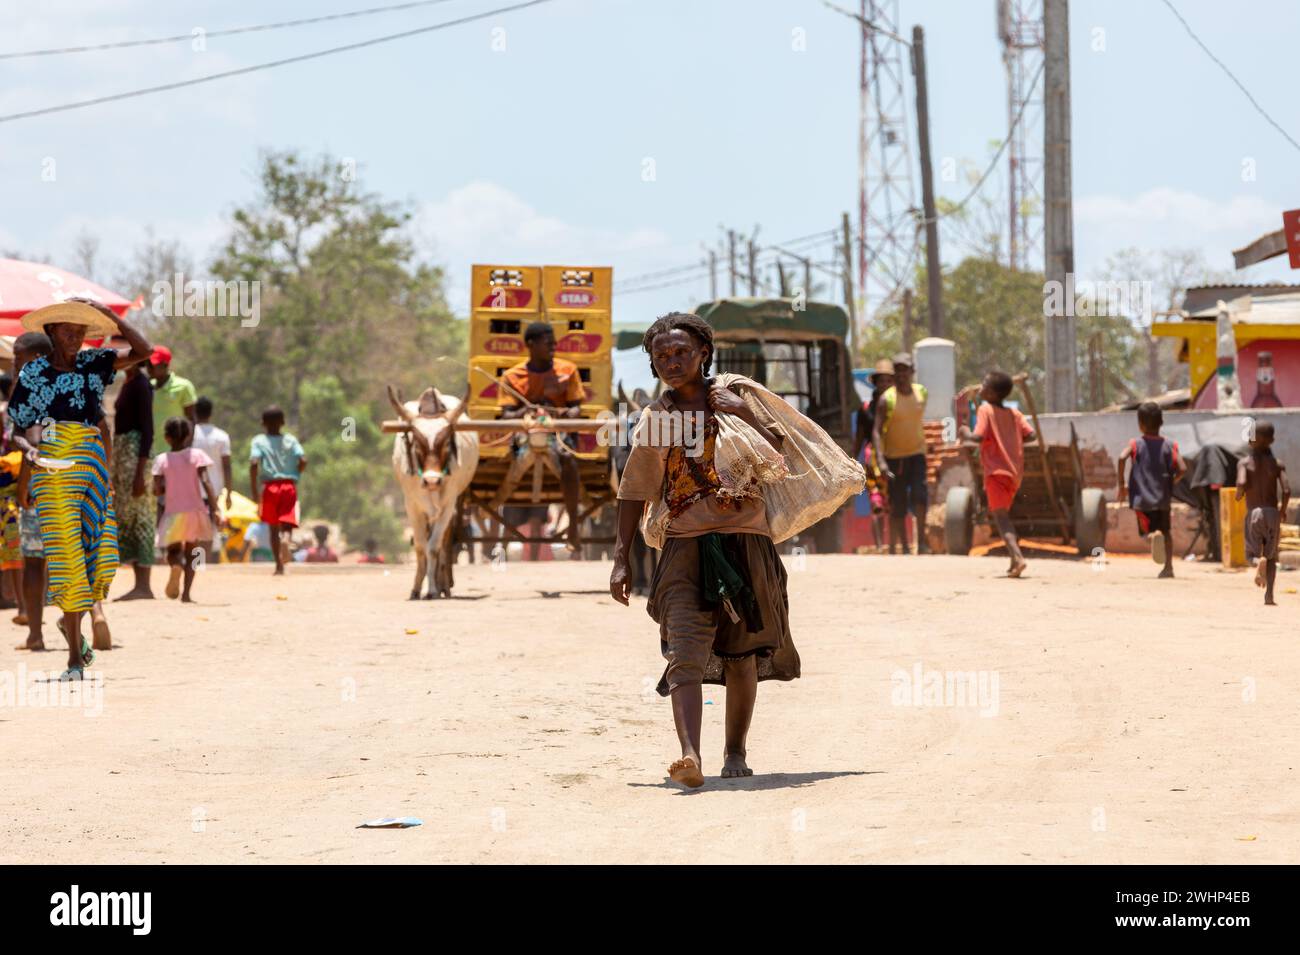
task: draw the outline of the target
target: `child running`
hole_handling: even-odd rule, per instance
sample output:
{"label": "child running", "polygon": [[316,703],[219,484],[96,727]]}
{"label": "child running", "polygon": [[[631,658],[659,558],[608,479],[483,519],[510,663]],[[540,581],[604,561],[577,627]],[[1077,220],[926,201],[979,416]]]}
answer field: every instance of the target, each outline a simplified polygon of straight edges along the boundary
{"label": "child running", "polygon": [[1009,512],[1022,481],[1024,466],[1024,448],[1035,436],[1034,430],[1018,410],[1005,407],[1003,403],[1013,390],[1013,380],[1006,372],[990,371],[984,378],[979,394],[983,401],[976,412],[976,425],[973,431],[963,425],[958,432],[963,446],[979,448],[985,493],[990,511],[1011,558],[1007,577],[1019,578],[1027,567]]}
{"label": "child running", "polygon": [[[1163,423],[1162,411],[1156,403],[1147,401],[1138,406],[1137,416],[1142,438],[1131,440],[1117,464],[1117,500],[1122,503],[1127,498],[1136,515],[1140,536],[1150,537],[1152,558],[1164,566],[1157,578],[1165,579],[1174,578],[1170,517],[1174,484],[1185,476],[1186,466],[1175,443],[1159,434]],[[1125,483],[1125,467],[1131,460],[1132,465]]]}
{"label": "child running", "polygon": [[1254,427],[1254,435],[1250,441],[1250,453],[1238,463],[1237,474],[1236,499],[1246,498],[1248,510],[1246,525],[1248,544],[1258,557],[1255,584],[1265,588],[1265,605],[1275,606],[1274,591],[1282,518],[1289,504],[1290,490],[1283,465],[1275,458],[1271,450],[1274,439],[1274,425],[1268,422],[1257,422]]}
{"label": "child running", "polygon": [[[192,428],[187,418],[171,417],[164,424],[164,436],[172,450],[158,455],[152,465],[154,493],[164,504],[163,518],[158,531],[159,546],[166,550],[171,575],[165,589],[167,597],[174,599],[179,595],[182,602],[192,602],[191,592],[195,569],[195,554],[201,547],[205,553],[207,545],[213,538],[213,528],[216,522],[217,500],[206,471],[214,463],[205,452],[189,446]],[[180,585],[183,574],[183,590]]]}
{"label": "child running", "polygon": [[280,534],[298,526],[298,506],[297,481],[308,465],[300,443],[292,434],[282,433],[286,416],[278,406],[270,406],[263,413],[262,418],[265,434],[254,436],[250,450],[250,479],[253,500],[260,500],[259,517],[269,528],[276,567],[274,575],[284,575],[284,557]]}

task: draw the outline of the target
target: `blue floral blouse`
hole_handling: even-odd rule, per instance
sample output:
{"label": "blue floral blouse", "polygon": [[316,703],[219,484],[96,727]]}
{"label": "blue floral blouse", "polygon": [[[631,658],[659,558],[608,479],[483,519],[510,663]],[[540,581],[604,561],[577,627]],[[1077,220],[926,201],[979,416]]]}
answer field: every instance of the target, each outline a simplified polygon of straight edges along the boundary
{"label": "blue floral blouse", "polygon": [[78,353],[73,371],[57,371],[46,357],[35,358],[23,367],[13,388],[8,409],[9,416],[17,428],[26,429],[48,418],[58,422],[73,422],[96,426],[104,416],[102,404],[105,389],[117,375],[114,366],[117,354],[115,349],[87,349]]}

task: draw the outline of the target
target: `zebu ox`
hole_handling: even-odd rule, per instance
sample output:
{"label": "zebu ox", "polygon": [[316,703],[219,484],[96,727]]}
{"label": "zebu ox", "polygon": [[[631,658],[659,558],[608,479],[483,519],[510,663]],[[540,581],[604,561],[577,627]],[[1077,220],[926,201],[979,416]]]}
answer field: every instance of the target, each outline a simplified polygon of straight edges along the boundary
{"label": "zebu ox", "polygon": [[400,418],[409,425],[409,430],[396,436],[393,457],[394,470],[403,495],[407,516],[411,526],[416,557],[416,571],[410,599],[419,599],[421,578],[427,579],[425,599],[450,596],[453,585],[453,543],[458,514],[458,498],[472,480],[479,458],[479,440],[476,432],[455,430],[455,424],[465,409],[465,401],[441,394],[434,388],[426,389],[417,401],[403,402],[399,393],[390,385],[387,390],[390,401]]}

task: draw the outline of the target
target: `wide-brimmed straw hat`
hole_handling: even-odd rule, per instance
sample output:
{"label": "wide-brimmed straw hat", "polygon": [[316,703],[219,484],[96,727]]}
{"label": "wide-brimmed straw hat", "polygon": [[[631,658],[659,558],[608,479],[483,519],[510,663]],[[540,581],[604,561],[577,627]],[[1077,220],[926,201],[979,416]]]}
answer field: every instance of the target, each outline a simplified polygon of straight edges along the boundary
{"label": "wide-brimmed straw hat", "polygon": [[82,302],[67,301],[43,307],[28,313],[22,317],[21,324],[25,331],[43,332],[48,325],[56,323],[67,323],[87,326],[87,335],[94,336],[108,337],[118,333],[117,325],[95,308]]}
{"label": "wide-brimmed straw hat", "polygon": [[895,373],[894,364],[888,359],[880,359],[875,364],[874,369],[870,377],[873,379],[880,375],[888,375],[893,376]]}

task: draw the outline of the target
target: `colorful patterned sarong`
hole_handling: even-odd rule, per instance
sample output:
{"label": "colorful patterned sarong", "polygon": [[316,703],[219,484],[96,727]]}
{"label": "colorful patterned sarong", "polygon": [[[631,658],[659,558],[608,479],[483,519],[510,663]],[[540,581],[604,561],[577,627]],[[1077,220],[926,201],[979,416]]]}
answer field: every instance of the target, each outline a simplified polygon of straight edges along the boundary
{"label": "colorful patterned sarong", "polygon": [[31,481],[31,492],[38,514],[47,563],[48,587],[54,602],[65,612],[87,611],[106,596],[118,564],[117,534],[105,449],[97,428],[74,422],[59,422],[46,429],[39,451],[45,457],[74,462],[72,467],[64,470],[36,468]]}

